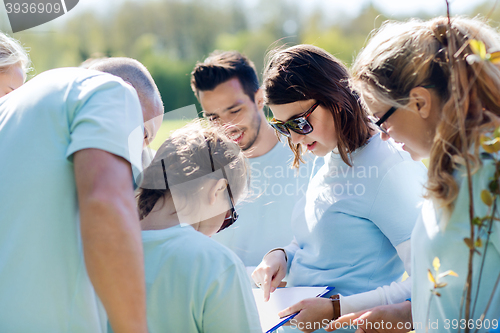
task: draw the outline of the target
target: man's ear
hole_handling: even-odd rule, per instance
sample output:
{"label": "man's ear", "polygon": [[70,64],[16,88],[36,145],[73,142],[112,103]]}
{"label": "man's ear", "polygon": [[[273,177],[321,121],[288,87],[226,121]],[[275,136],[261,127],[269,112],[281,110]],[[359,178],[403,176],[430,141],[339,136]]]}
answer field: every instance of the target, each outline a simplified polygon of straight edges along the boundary
{"label": "man's ear", "polygon": [[409,107],[415,111],[424,119],[428,118],[430,115],[432,103],[432,96],[430,90],[426,88],[422,87],[415,87],[410,92],[410,100]]}
{"label": "man's ear", "polygon": [[264,93],[262,88],[259,88],[254,95],[255,104],[256,104],[259,110],[263,108],[264,106]]}
{"label": "man's ear", "polygon": [[225,178],[221,178],[210,188],[209,195],[209,204],[212,205],[217,201],[218,196],[223,195],[224,192],[227,186],[227,182]]}

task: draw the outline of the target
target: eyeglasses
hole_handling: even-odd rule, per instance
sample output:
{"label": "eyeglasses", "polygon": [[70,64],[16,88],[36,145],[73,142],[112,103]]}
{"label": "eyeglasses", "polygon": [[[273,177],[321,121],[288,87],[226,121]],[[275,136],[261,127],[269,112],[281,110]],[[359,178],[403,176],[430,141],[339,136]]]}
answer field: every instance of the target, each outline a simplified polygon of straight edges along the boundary
{"label": "eyeglasses", "polygon": [[285,136],[290,137],[291,135],[290,130],[302,135],[308,134],[313,131],[313,127],[307,119],[315,109],[319,106],[319,102],[317,102],[304,113],[285,122],[280,121],[274,118],[268,123],[281,134]]}
{"label": "eyeglasses", "polygon": [[[395,107],[392,107],[379,119],[373,116],[368,116],[369,120],[383,133],[387,135],[389,135],[386,129],[382,127],[382,124],[399,108]],[[429,85],[424,85],[418,87],[422,87],[428,89],[436,88],[436,84],[427,84]]]}
{"label": "eyeglasses", "polygon": [[[231,189],[229,184],[229,180],[223,166],[219,169],[221,169],[223,176],[226,180],[228,182],[227,186],[227,190],[229,195],[230,206],[231,208],[227,212],[224,220],[221,226],[217,232],[217,233],[229,227],[235,223],[238,218],[238,215],[235,209],[233,201],[234,201]],[[211,164],[212,172],[215,172],[215,169],[211,151],[210,141],[211,140],[207,139],[207,146]]]}
{"label": "eyeglasses", "polygon": [[387,131],[382,125],[397,109],[397,107],[392,107],[379,119],[373,116],[368,116],[369,120],[383,133],[387,135],[389,135]]}

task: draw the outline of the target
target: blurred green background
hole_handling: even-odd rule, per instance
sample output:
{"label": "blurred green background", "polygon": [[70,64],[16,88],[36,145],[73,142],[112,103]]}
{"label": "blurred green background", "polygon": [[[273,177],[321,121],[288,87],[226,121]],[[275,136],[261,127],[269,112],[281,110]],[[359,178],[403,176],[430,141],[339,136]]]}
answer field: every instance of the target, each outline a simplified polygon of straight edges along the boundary
{"label": "blurred green background", "polygon": [[[305,0],[232,0],[228,1],[212,0],[113,1],[113,8],[101,11],[83,6],[84,0],[72,10],[71,19],[61,19],[15,35],[30,51],[34,69],[31,76],[52,68],[78,65],[89,57],[116,56],[127,56],[139,60],[149,69],[159,88],[167,112],[189,105],[196,104],[199,113],[200,108],[189,86],[190,73],[196,62],[202,60],[215,49],[242,51],[253,60],[261,75],[266,53],[272,48],[285,44],[310,43],[323,48],[349,65],[366,40],[372,30],[388,18],[404,20],[409,17],[430,18],[425,12],[397,16],[385,14],[386,10],[367,2],[355,16],[344,15],[340,12],[335,12],[335,6],[329,6],[327,11],[321,5],[307,11],[303,10]],[[479,2],[465,13],[471,15],[480,14],[493,20],[491,25],[497,25],[496,21],[500,21],[500,8],[494,8],[494,2],[488,1],[483,3]],[[9,31],[5,13],[0,12],[0,30]],[[181,126],[183,122],[173,122],[172,128],[162,129],[161,139],[175,126]]]}

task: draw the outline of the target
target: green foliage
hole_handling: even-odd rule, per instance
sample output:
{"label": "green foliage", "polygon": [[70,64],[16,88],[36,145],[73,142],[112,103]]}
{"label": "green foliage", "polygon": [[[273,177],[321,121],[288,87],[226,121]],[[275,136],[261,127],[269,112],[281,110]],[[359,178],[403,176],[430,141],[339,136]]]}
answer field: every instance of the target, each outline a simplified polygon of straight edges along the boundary
{"label": "green foliage", "polygon": [[163,100],[164,106],[166,112],[180,108],[188,105],[195,104],[197,101],[190,87],[190,77],[189,75],[195,63],[176,60],[171,60],[167,57],[153,56],[143,60],[143,62],[147,68],[151,71],[153,77],[159,89]]}
{"label": "green foliage", "polygon": [[226,33],[220,34],[216,40],[215,47],[214,49],[227,50],[236,50],[246,55],[255,63],[258,73],[262,73],[264,65],[264,58],[265,52],[276,40],[274,34],[264,30],[256,32],[246,31],[241,31],[236,34],[232,34]]}
{"label": "green foliage", "polygon": [[303,42],[309,44],[313,44],[324,49],[338,58],[347,64],[352,62],[356,52],[362,47],[366,38],[366,35],[355,35],[351,36],[344,34],[342,30],[338,27],[332,27],[328,29],[320,31],[319,29],[313,28],[303,34]]}
{"label": "green foliage", "polygon": [[172,132],[182,127],[187,124],[190,120],[169,120],[163,122],[155,138],[150,144],[149,146],[151,149],[158,150],[162,143],[169,137]]}
{"label": "green foliage", "polygon": [[435,273],[433,274],[429,268],[428,271],[428,277],[429,281],[433,283],[433,288],[431,291],[431,293],[439,297],[442,295],[436,290],[445,287],[449,284],[446,282],[440,282],[443,278],[449,275],[453,276],[458,277],[457,273],[451,270],[448,270],[442,273],[438,273],[441,265],[440,261],[438,257],[435,257],[433,261],[433,268]]}
{"label": "green foliage", "polygon": [[[162,95],[166,111],[197,103],[189,85],[190,73],[196,62],[201,61],[215,49],[237,50],[246,54],[256,65],[258,72],[262,73],[266,52],[273,48],[285,44],[310,43],[325,49],[349,65],[355,55],[363,46],[370,32],[387,18],[376,8],[369,3],[357,18],[343,18],[338,22],[332,22],[331,15],[318,6],[312,13],[306,14],[301,11],[303,4],[297,0],[250,1],[242,0],[157,0],[153,1],[131,1],[123,3],[111,13],[83,12],[56,28],[55,23],[44,25],[44,32],[28,31],[16,34],[23,44],[30,48],[35,70],[32,75],[57,67],[77,66],[89,57],[124,56],[135,58],[147,66],[156,82]],[[489,8],[479,8],[485,14]],[[47,33],[47,27],[54,30]],[[0,23],[0,28],[6,28]]]}

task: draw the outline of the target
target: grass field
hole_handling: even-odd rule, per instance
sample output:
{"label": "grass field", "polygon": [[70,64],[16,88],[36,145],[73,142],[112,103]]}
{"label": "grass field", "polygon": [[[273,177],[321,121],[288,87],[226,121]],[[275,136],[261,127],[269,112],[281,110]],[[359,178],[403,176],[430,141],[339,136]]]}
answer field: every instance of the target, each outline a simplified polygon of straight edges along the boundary
{"label": "grass field", "polygon": [[165,140],[169,137],[172,132],[190,122],[190,121],[191,120],[188,119],[184,120],[169,120],[163,121],[163,122],[160,128],[154,141],[150,143],[150,147],[155,150],[159,150],[158,149]]}

